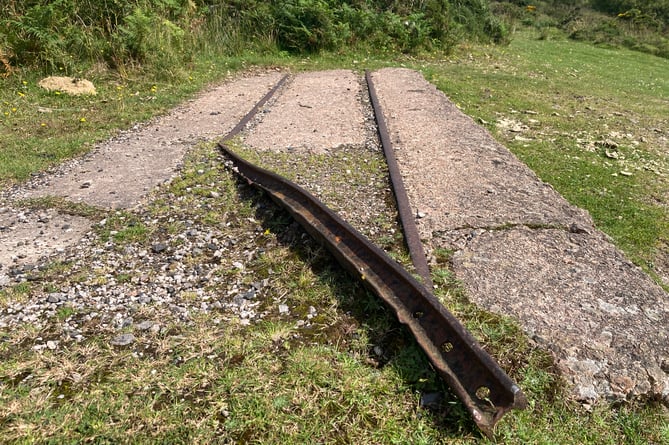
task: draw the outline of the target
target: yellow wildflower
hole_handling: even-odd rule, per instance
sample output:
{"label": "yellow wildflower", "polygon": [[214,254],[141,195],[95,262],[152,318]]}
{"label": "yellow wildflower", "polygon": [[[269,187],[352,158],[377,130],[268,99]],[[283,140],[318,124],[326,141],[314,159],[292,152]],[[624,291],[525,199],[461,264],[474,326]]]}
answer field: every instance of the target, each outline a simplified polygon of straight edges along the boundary
{"label": "yellow wildflower", "polygon": [[86,122],[86,118],[85,117],[81,117],[83,118],[80,118],[80,122],[84,123]]}

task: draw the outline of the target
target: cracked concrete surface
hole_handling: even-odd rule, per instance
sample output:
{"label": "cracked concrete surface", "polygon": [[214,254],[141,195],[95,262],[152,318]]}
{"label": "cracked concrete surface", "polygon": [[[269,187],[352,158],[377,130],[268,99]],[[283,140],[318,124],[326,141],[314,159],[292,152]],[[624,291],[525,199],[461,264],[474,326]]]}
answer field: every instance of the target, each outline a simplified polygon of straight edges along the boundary
{"label": "cracked concrete surface", "polygon": [[669,400],[669,295],[613,246],[607,236],[597,230],[587,212],[572,206],[495,140],[488,132],[462,113],[440,92],[417,72],[404,69],[381,69],[373,75],[410,200],[416,213],[419,230],[428,249],[443,248],[453,251],[452,268],[473,302],[487,309],[516,318],[526,331],[554,353],[560,370],[573,389],[574,397],[586,403],[601,399],[622,400],[634,397]]}

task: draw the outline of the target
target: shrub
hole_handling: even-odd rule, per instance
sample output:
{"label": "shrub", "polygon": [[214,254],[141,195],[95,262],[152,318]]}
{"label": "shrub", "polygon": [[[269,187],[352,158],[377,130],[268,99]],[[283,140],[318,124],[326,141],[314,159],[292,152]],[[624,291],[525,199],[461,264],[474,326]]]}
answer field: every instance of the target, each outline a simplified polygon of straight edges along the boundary
{"label": "shrub", "polygon": [[237,54],[247,50],[266,51],[282,50],[297,53],[313,53],[325,50],[338,51],[353,47],[409,52],[436,49],[446,51],[460,38],[473,38],[484,41],[504,42],[508,35],[504,23],[491,13],[487,0],[425,0],[408,2],[397,0],[127,0],[11,0],[0,7],[0,41],[3,57],[11,64],[17,66],[36,66],[48,71],[60,70],[71,71],[85,63],[103,62],[122,71],[126,66],[159,68],[173,66],[193,58],[196,51],[214,51],[224,54]]}
{"label": "shrub", "polygon": [[331,50],[339,47],[346,38],[348,33],[345,25],[335,19],[335,11],[323,0],[289,0],[281,2],[276,2],[273,13],[277,23],[277,42],[280,48],[295,52],[317,52],[323,50]]}

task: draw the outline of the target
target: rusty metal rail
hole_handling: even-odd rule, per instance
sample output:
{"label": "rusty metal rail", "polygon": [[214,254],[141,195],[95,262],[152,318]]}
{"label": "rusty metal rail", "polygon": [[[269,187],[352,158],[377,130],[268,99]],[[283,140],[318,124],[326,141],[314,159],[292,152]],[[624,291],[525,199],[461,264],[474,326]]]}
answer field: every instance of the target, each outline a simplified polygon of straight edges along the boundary
{"label": "rusty metal rail", "polygon": [[416,271],[421,277],[425,286],[431,288],[433,284],[428,263],[416,225],[415,220],[395,155],[389,132],[370,72],[368,70],[365,75],[371,103],[374,111],[378,131],[388,168],[393,191],[395,197],[404,235],[411,259]]}
{"label": "rusty metal rail", "polygon": [[[254,165],[241,158],[227,147],[226,142],[241,130],[243,124],[221,141],[218,145],[232,162],[234,171],[251,183],[266,191],[274,201],[287,209],[292,215],[313,237],[322,242],[341,264],[355,277],[361,280],[395,312],[400,322],[408,326],[434,367],[464,404],[483,433],[492,438],[495,423],[510,409],[526,407],[526,400],[521,390],[480,346],[474,338],[442,304],[433,296],[431,292],[396,262],[313,196],[296,184],[274,173]],[[262,100],[267,101],[273,90]]]}

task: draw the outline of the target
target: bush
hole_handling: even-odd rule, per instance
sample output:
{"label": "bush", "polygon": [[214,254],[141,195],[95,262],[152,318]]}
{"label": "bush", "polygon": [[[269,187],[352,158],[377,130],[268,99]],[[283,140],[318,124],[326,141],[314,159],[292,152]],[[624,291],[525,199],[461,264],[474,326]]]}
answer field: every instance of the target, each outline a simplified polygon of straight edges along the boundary
{"label": "bush", "polygon": [[287,51],[295,53],[315,53],[321,51],[339,51],[354,47],[374,50],[412,52],[435,49],[447,52],[460,38],[472,38],[482,41],[504,42],[508,35],[504,22],[492,14],[487,0],[426,0],[409,2],[396,0],[124,0],[12,0],[0,7],[0,54],[13,65],[39,67],[46,71],[72,71],[86,64],[103,63],[122,71],[128,66],[137,67],[169,68],[192,60],[196,51],[214,51],[225,54],[236,54],[246,51]]}
{"label": "bush", "polygon": [[277,2],[274,9],[274,15],[277,25],[277,44],[283,49],[295,52],[317,52],[323,50],[331,50],[342,46],[343,41],[347,41],[348,29],[344,24],[337,21],[334,10],[323,0],[289,0],[282,2]]}
{"label": "bush", "polygon": [[194,17],[193,3],[187,0],[109,0],[102,2],[91,0],[28,0],[23,2],[11,2],[12,8],[5,7],[0,23],[1,34],[6,42],[6,52],[13,64],[20,66],[36,66],[48,71],[71,71],[84,62],[90,64],[104,61],[115,68],[131,63],[152,63],[165,59],[174,59],[184,48],[185,26],[189,25]]}
{"label": "bush", "polygon": [[452,9],[454,20],[464,35],[470,36],[480,41],[491,41],[495,43],[505,43],[508,39],[508,33],[506,25],[500,17],[496,16],[491,12],[489,2],[485,0],[462,0],[455,3]]}

